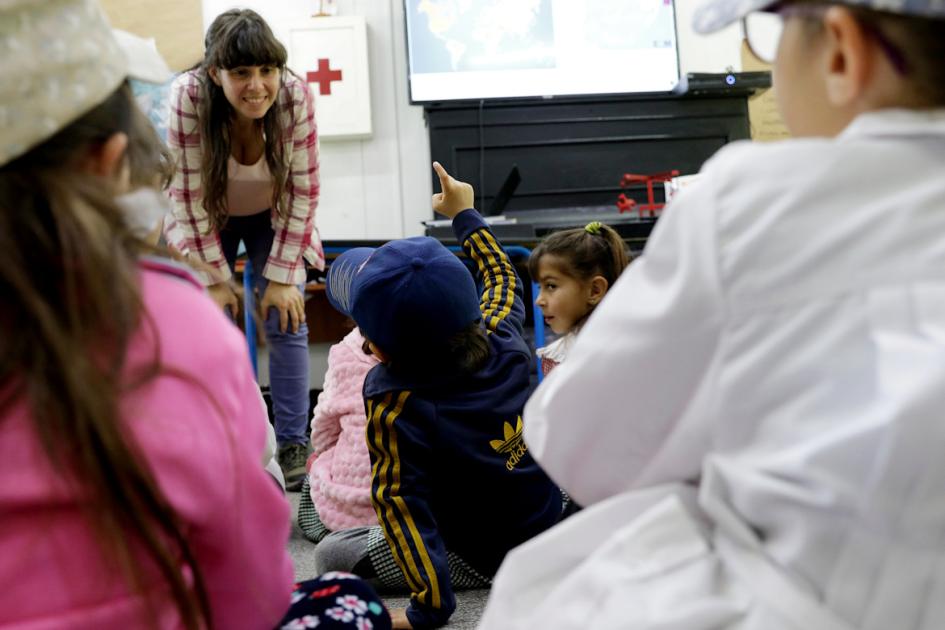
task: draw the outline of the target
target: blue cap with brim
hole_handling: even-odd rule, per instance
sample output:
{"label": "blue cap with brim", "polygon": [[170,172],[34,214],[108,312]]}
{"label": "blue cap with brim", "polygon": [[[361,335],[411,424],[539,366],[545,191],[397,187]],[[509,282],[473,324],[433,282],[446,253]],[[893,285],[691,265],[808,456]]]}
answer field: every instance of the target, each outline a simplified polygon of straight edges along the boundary
{"label": "blue cap with brim", "polygon": [[[693,28],[696,32],[705,34],[717,31],[741,19],[751,12],[762,10],[780,4],[779,0],[713,0],[698,7],[693,19]],[[939,0],[832,0],[830,4],[854,6],[884,12],[933,19],[945,19],[945,1]]]}
{"label": "blue cap with brim", "polygon": [[327,275],[326,288],[326,293],[330,303],[335,309],[348,317],[352,317],[351,294],[351,288],[358,271],[364,263],[377,249],[363,247],[351,249],[336,258],[330,267]]}
{"label": "blue cap with brim", "polygon": [[326,293],[332,306],[355,321],[365,337],[391,356],[401,356],[422,344],[441,342],[480,319],[479,298],[472,275],[458,258],[438,241],[428,237],[414,237],[390,242],[378,248],[354,248],[337,257],[328,270]]}

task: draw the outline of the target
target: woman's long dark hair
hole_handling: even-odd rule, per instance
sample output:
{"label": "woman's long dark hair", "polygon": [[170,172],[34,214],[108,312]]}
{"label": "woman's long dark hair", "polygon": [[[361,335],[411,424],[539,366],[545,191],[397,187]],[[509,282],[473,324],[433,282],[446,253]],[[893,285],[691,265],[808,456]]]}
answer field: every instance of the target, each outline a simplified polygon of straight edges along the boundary
{"label": "woman's long dark hair", "polygon": [[[222,89],[211,80],[208,74],[209,68],[230,69],[242,66],[258,66],[271,65],[280,69],[280,81],[284,81],[287,51],[275,37],[264,19],[253,11],[233,9],[220,14],[210,26],[205,39],[206,54],[198,70],[201,77],[201,98],[198,110],[203,156],[201,167],[203,205],[210,219],[210,230],[220,230],[227,220],[226,194],[228,179],[228,161],[231,151],[230,125],[234,111]],[[284,132],[278,100],[269,109],[260,123],[265,140],[265,158],[273,180],[272,209],[281,216],[285,216],[288,210],[285,206],[284,195],[288,174],[283,141]]]}
{"label": "woman's long dark hair", "polygon": [[34,428],[48,458],[71,486],[83,507],[106,561],[116,563],[135,590],[153,607],[157,595],[145,589],[142,553],[160,572],[187,628],[209,627],[211,620],[203,578],[179,518],[158,486],[120,413],[120,401],[133,389],[143,386],[162,371],[156,346],[153,361],[141,368],[127,365],[126,356],[133,334],[147,322],[139,293],[136,258],[147,246],[127,228],[123,212],[114,202],[115,184],[109,179],[87,173],[82,162],[116,132],[129,134],[127,161],[132,181],[154,180],[167,163],[156,135],[136,106],[126,83],[98,106],[26,154],[0,168],[0,324],[6,332],[0,336],[0,419],[18,404],[26,404]]}

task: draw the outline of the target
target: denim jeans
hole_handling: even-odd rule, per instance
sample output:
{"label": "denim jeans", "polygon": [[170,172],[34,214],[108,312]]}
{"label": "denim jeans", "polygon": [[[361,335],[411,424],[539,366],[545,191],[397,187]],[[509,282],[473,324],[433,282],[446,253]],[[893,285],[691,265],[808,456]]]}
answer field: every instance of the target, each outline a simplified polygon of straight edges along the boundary
{"label": "denim jeans", "polygon": [[[309,393],[309,373],[308,328],[303,322],[296,333],[291,332],[291,327],[284,333],[279,331],[279,311],[271,307],[269,312],[264,314],[265,322],[264,328],[269,347],[269,361],[270,383],[276,437],[280,446],[294,443],[307,444],[306,430],[308,425]],[[256,289],[261,300],[269,281],[262,276],[274,239],[274,231],[271,225],[271,210],[266,210],[255,215],[230,217],[219,234],[223,252],[229,266],[233,270],[240,240],[244,243],[248,257],[252,264]],[[304,286],[300,286],[300,291],[304,291]]]}

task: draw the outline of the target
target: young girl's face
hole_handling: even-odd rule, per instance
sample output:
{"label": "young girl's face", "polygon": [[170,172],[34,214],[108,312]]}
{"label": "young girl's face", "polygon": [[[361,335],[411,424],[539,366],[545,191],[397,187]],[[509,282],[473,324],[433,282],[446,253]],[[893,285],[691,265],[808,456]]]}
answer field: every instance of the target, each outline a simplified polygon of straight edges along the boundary
{"label": "young girl's face", "polygon": [[280,84],[280,71],[278,67],[270,65],[260,66],[240,66],[230,69],[220,69],[210,75],[216,84],[221,86],[228,101],[234,109],[239,117],[245,120],[256,120],[262,118],[276,101]]}
{"label": "young girl's face", "polygon": [[535,302],[541,309],[546,323],[557,334],[564,334],[572,330],[592,309],[592,289],[590,281],[582,281],[562,272],[567,266],[564,260],[557,256],[546,254],[539,259],[538,274],[539,292]]}

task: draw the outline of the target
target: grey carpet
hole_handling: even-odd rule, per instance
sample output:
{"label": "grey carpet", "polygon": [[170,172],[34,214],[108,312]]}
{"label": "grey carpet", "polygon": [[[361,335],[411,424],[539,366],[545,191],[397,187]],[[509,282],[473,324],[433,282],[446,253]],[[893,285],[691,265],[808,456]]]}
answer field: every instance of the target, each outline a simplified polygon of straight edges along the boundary
{"label": "grey carpet", "polygon": [[[296,493],[288,493],[288,497],[293,508],[293,528],[288,547],[295,564],[296,579],[301,580],[310,579],[316,575],[312,551],[315,547],[312,543],[305,539],[298,527],[296,517],[300,495]],[[486,603],[489,593],[488,589],[456,592],[457,608],[446,627],[453,630],[471,630],[475,629]],[[383,598],[388,608],[398,608],[406,606],[408,602],[409,597],[395,597],[387,596]]]}

